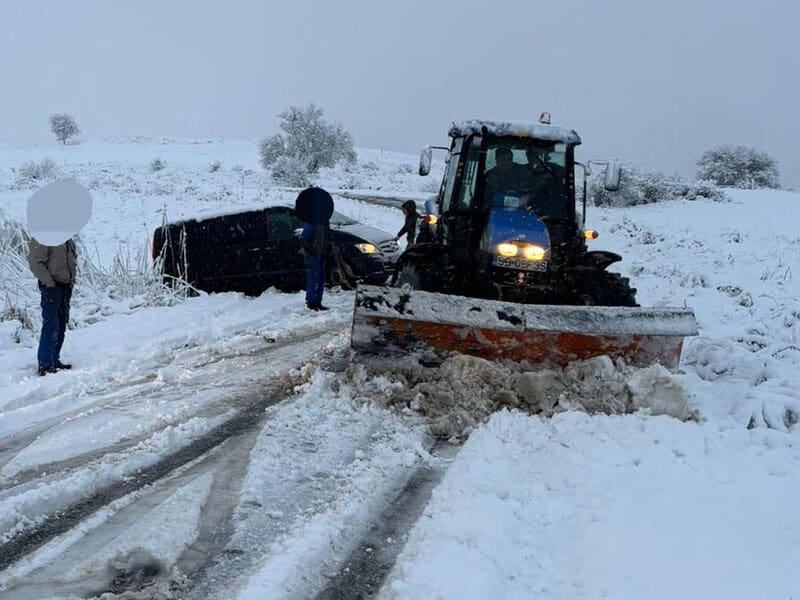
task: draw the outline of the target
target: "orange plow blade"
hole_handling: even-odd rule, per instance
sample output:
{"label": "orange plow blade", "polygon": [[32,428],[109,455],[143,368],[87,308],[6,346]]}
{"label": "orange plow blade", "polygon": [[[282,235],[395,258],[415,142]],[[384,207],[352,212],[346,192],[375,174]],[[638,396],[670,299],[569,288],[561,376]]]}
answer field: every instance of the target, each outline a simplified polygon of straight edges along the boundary
{"label": "orange plow blade", "polygon": [[684,337],[697,334],[696,320],[690,308],[671,308],[529,305],[385,287],[360,286],[356,294],[351,343],[356,353],[386,358],[415,352],[428,353],[456,352],[478,356],[489,360],[506,359],[536,363],[551,362],[564,366],[570,362],[604,355],[622,359],[633,366],[645,366],[655,363],[674,369],[678,366]]}

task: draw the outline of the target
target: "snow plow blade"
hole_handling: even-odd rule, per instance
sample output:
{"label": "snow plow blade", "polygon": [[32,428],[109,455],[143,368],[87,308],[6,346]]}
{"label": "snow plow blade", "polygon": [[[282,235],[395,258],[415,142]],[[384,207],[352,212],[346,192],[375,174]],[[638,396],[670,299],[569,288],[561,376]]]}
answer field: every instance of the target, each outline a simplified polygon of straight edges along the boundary
{"label": "snow plow blade", "polygon": [[656,362],[672,370],[678,366],[684,337],[698,334],[693,310],[685,308],[657,308],[547,305],[528,305],[403,289],[360,285],[356,294],[351,340],[351,346],[357,354],[389,359],[415,352],[438,354],[452,352],[474,355],[490,360],[507,359],[534,363],[551,362],[564,366],[573,361],[604,355],[622,359],[633,366],[647,366]]}

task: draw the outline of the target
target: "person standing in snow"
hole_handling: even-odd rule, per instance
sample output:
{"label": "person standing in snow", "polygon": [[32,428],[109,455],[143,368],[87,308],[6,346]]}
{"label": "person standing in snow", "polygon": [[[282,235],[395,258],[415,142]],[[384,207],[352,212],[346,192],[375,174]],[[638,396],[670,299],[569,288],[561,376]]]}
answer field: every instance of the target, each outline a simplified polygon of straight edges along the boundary
{"label": "person standing in snow", "polygon": [[406,200],[400,207],[405,219],[403,227],[399,231],[396,237],[399,239],[403,235],[405,234],[407,238],[407,245],[410,246],[414,244],[416,239],[417,225],[420,216],[417,211],[416,204],[413,200]]}
{"label": "person standing in snow", "polygon": [[38,375],[43,376],[64,369],[70,369],[71,365],[60,362],[60,353],[64,340],[66,327],[69,319],[69,308],[77,268],[77,251],[75,242],[71,239],[58,246],[45,246],[32,237],[29,243],[28,263],[31,271],[37,279],[41,294],[42,326],[37,356],[38,362]]}
{"label": "person standing in snow", "polygon": [[296,214],[305,224],[300,237],[301,243],[301,252],[303,253],[306,267],[306,304],[308,308],[315,311],[328,310],[322,303],[326,272],[326,261],[328,253],[330,240],[330,219],[333,213],[333,200],[329,193],[322,188],[310,187],[300,192],[295,203]]}

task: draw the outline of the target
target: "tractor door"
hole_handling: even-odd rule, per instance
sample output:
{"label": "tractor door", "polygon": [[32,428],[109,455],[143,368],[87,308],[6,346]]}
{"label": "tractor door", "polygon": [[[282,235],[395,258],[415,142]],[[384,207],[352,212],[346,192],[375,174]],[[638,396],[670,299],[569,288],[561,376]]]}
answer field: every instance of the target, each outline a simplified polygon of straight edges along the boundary
{"label": "tractor door", "polygon": [[456,138],[453,144],[442,198],[440,219],[442,239],[442,243],[450,249],[450,253],[457,262],[465,262],[477,247],[473,239],[480,208],[476,194],[478,177],[481,170],[481,136],[471,136],[467,138]]}

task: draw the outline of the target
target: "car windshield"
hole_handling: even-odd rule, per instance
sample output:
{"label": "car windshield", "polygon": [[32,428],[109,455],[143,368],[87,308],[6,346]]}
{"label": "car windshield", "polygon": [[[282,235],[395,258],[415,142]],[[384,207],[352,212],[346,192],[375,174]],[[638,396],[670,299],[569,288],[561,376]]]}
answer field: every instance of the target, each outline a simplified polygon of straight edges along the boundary
{"label": "car windshield", "polygon": [[351,218],[336,211],[334,211],[331,217],[330,221],[330,225],[334,227],[339,227],[357,224],[358,222]]}

